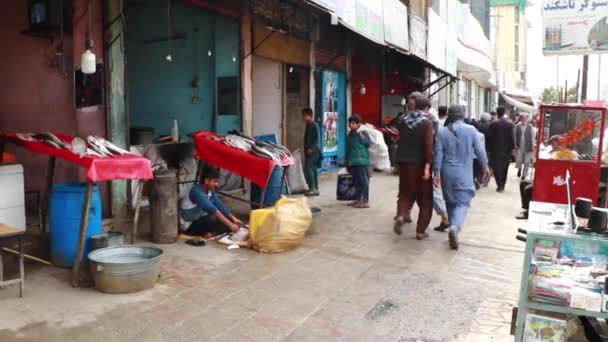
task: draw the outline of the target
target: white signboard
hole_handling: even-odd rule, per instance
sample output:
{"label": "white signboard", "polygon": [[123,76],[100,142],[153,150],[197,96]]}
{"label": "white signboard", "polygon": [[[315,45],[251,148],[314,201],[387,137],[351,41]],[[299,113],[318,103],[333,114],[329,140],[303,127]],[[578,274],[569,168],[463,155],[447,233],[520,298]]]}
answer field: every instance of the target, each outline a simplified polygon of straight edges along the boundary
{"label": "white signboard", "polygon": [[411,53],[425,60],[427,56],[426,52],[427,30],[426,23],[424,19],[413,14],[409,15],[410,29],[410,49]]}
{"label": "white signboard", "polygon": [[447,36],[446,45],[446,62],[445,71],[454,76],[457,74],[458,61],[457,58],[458,44],[457,35],[452,32],[448,32]]}
{"label": "white signboard", "polygon": [[384,45],[383,7],[382,0],[339,0],[337,3],[337,13],[342,23],[349,28],[354,31],[380,44]]}
{"label": "white signboard", "polygon": [[407,7],[398,0],[383,0],[383,5],[384,13],[383,11],[384,31],[384,38],[387,44],[392,45],[403,50],[409,50],[408,14]]}
{"label": "white signboard", "polygon": [[608,0],[543,0],[543,52],[547,55],[580,54],[608,52]]}
{"label": "white signboard", "polygon": [[428,44],[427,49],[427,58],[429,63],[442,70],[445,70],[446,66],[446,50],[447,29],[446,25],[441,18],[436,14],[432,8],[429,8],[428,13],[428,41],[433,43]]}

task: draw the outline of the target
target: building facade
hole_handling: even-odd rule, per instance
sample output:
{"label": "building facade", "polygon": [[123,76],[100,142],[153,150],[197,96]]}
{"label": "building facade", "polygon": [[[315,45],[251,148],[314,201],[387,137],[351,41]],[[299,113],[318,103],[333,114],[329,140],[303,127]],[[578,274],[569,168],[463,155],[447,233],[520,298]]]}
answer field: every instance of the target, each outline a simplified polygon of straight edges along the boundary
{"label": "building facade", "polygon": [[499,90],[508,89],[526,89],[526,49],[527,23],[525,13],[525,1],[515,0],[491,0],[491,12],[490,16],[492,33],[491,36],[495,54],[498,86]]}
{"label": "building facade", "polygon": [[[324,170],[336,170],[343,161],[349,114],[360,114],[366,121],[378,126],[403,111],[404,98],[413,91],[427,92],[435,105],[463,104],[473,117],[490,109],[494,83],[492,54],[485,27],[485,11],[480,4],[463,4],[456,0],[381,0],[375,1],[299,0],[228,0],[224,1],[192,0],[106,1],[65,0],[64,22],[70,23],[69,30],[54,30],[45,38],[21,33],[27,28],[29,1],[21,0],[2,14],[5,24],[0,32],[12,48],[0,68],[11,87],[0,96],[0,132],[36,132],[49,131],[77,136],[96,135],[106,137],[122,147],[130,147],[130,128],[140,126],[153,128],[157,136],[168,135],[176,118],[182,138],[198,130],[210,130],[223,133],[236,129],[251,135],[273,134],[292,150],[300,147],[303,133],[302,108],[312,107],[321,128]],[[106,216],[119,216],[128,211],[127,182],[118,181],[103,189]],[[87,31],[95,42],[98,71],[92,79],[94,87],[85,91],[78,86],[84,83],[79,66]],[[21,154],[18,159],[26,168],[26,184],[39,188],[44,178],[35,172],[44,167],[44,161],[31,155]],[[83,176],[75,166],[59,165],[56,180],[82,180]],[[91,18],[85,16],[87,3],[91,6]],[[39,119],[42,114],[51,121],[44,123]],[[80,96],[92,90],[94,97]]]}

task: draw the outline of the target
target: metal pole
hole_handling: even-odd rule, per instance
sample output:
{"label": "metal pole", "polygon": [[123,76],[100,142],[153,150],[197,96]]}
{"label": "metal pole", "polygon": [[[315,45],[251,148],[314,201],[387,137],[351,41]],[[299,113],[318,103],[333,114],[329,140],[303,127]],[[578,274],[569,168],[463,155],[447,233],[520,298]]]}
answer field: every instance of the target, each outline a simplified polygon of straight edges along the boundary
{"label": "metal pole", "polygon": [[73,267],[72,284],[75,288],[79,286],[80,278],[80,269],[83,261],[86,238],[89,219],[89,213],[91,205],[92,195],[94,183],[90,182],[87,182],[86,192],[81,215],[81,221],[77,254]]}
{"label": "metal pole", "polygon": [[559,77],[559,56],[556,56],[556,89],[558,89],[560,88]]}
{"label": "metal pole", "polygon": [[280,189],[279,190],[279,197],[281,196],[283,191],[283,187],[284,187],[286,183],[287,171],[289,167],[290,166],[284,166],[283,169],[283,173],[281,181]]}
{"label": "metal pole", "polygon": [[45,194],[44,202],[43,204],[43,208],[41,208],[42,214],[42,218],[41,227],[42,232],[48,232],[49,230],[48,213],[48,209],[50,205],[50,194],[51,196],[53,182],[56,163],[56,157],[50,157],[48,162],[47,175]]}
{"label": "metal pole", "polygon": [[142,180],[138,181],[138,186],[136,194],[135,203],[135,211],[134,215],[132,232],[131,239],[131,244],[134,244],[137,235],[139,219],[140,210],[140,206],[143,189],[146,183]]}
{"label": "metal pole", "polygon": [[601,94],[600,96],[601,88],[601,73],[602,55],[600,54],[598,54],[598,71],[597,76],[598,74],[597,90],[597,94],[596,99],[599,100],[601,99]]}
{"label": "metal pole", "polygon": [[0,163],[3,163],[4,160],[3,160],[5,148],[5,139],[2,137],[0,137]]}
{"label": "metal pole", "polygon": [[19,297],[23,298],[24,290],[24,284],[25,280],[24,269],[24,250],[23,235],[22,235],[18,237],[19,258],[19,270],[20,274],[19,293]]}
{"label": "metal pole", "polygon": [[583,59],[582,82],[581,91],[581,102],[584,102],[587,98],[587,94],[588,74],[588,68],[589,56],[584,54]]}
{"label": "metal pole", "polygon": [[[579,98],[580,80],[580,68],[577,73],[576,93],[576,102],[578,103],[580,102]],[[582,98],[582,95],[581,96]]]}

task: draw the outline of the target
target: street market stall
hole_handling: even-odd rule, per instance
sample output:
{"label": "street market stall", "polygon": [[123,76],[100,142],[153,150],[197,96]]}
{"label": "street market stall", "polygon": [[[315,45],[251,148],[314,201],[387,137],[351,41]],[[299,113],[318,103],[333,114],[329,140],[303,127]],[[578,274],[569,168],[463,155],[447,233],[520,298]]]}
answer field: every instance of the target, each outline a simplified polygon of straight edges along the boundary
{"label": "street market stall", "polygon": [[593,232],[583,228],[572,229],[571,211],[567,205],[533,201],[530,205],[530,212],[527,230],[519,230],[527,234],[524,239],[526,244],[519,299],[515,341],[554,341],[581,340],[571,337],[584,335],[591,341],[606,341],[600,337],[605,336],[606,330],[596,323],[595,319],[608,319],[608,286],[607,282],[608,239],[605,223],[603,227],[595,227]]}
{"label": "street market stall", "polygon": [[[271,177],[277,166],[282,167],[283,171],[280,182],[279,195],[285,185],[286,169],[295,163],[289,151],[280,145],[264,142],[238,134],[230,134],[222,136],[210,131],[200,131],[193,134],[197,156],[202,161],[237,174],[247,179],[262,189],[262,193],[259,203],[253,203],[265,207],[264,201]],[[252,203],[241,198],[222,193],[222,195],[241,201]],[[202,165],[199,161],[199,168],[196,179],[198,181]]]}
{"label": "street market stall", "polygon": [[533,201],[567,203],[565,176],[567,170],[571,173],[574,182],[573,197],[583,197],[591,199],[597,204],[598,196],[598,184],[600,180],[600,171],[602,164],[602,149],[603,145],[606,108],[565,105],[549,106],[540,106],[540,119],[536,155],[534,186]]}
{"label": "street market stall", "polygon": [[[133,155],[98,137],[89,137],[85,140],[67,135],[46,133],[35,134],[3,133],[0,137],[0,163],[7,141],[22,147],[31,152],[49,156],[46,187],[46,199],[43,210],[43,230],[46,230],[49,199],[53,182],[56,158],[65,160],[86,169],[86,190],[81,215],[77,255],[73,266],[72,285],[78,287],[80,279],[80,270],[84,256],[86,237],[92,199],[93,190],[98,182],[114,180],[132,180],[137,179],[143,181],[153,179],[151,163],[148,159]],[[136,194],[136,202],[131,240],[133,244],[136,235],[139,217],[139,207],[143,186],[140,186]]]}

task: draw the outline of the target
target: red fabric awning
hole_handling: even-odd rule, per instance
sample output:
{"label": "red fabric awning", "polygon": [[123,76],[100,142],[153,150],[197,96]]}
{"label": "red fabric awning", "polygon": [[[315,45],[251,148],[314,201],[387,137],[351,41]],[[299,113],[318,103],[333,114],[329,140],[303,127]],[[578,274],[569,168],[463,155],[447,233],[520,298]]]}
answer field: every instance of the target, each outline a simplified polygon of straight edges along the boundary
{"label": "red fabric awning", "polygon": [[[147,180],[154,178],[152,172],[151,161],[143,157],[132,155],[125,155],[102,158],[89,156],[80,156],[70,151],[63,149],[59,149],[41,142],[30,141],[20,138],[14,133],[5,133],[0,135],[9,139],[20,145],[31,152],[52,156],[66,160],[87,169],[86,177],[88,181],[95,182],[114,180],[139,179]],[[60,139],[68,143],[72,141],[73,137],[63,134],[53,134]]]}
{"label": "red fabric awning", "polygon": [[[220,168],[225,169],[241,176],[249,180],[260,187],[265,188],[274,169],[278,165],[275,161],[265,158],[257,156],[246,151],[229,146],[209,137],[220,137],[217,134],[209,131],[200,131],[193,134],[197,156],[210,164]],[[278,166],[288,166],[293,164],[293,159],[291,161]]]}

